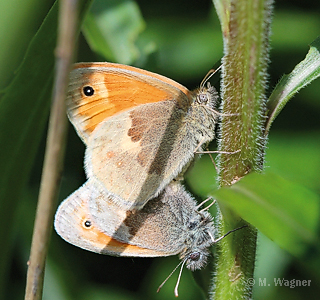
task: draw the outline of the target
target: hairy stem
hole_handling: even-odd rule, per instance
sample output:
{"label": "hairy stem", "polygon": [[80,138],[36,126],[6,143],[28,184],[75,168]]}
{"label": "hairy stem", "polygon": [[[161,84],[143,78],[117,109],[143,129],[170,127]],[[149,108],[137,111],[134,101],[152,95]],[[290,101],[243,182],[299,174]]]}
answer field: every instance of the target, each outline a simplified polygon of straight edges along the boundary
{"label": "hairy stem", "polygon": [[[219,181],[221,187],[231,185],[252,171],[261,171],[263,167],[265,140],[264,134],[265,104],[266,100],[265,93],[266,86],[269,45],[269,39],[272,5],[272,0],[227,0],[224,7],[229,9],[228,13],[218,14],[220,18],[229,18],[221,22],[224,35],[224,55],[222,69],[222,111],[224,115],[221,122],[219,146],[219,150],[230,152],[241,150],[234,154],[220,154],[219,159]],[[256,247],[256,230],[250,226],[238,231],[231,236],[226,238],[217,245],[216,274],[214,281],[214,291],[215,299],[249,299],[252,295],[252,287],[250,279],[253,277]],[[226,207],[221,206],[219,230],[222,234],[246,223]]]}

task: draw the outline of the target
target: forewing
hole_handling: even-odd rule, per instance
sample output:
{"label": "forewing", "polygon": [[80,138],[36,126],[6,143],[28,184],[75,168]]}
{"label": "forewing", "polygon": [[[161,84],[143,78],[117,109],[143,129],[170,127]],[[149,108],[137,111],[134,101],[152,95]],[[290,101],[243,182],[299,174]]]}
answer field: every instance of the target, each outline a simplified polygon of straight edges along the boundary
{"label": "forewing", "polygon": [[[186,88],[174,81],[163,76],[136,68],[119,64],[103,63],[81,63],[74,65],[74,68],[70,74],[70,78],[67,97],[67,110],[69,118],[76,129],[79,135],[86,144],[88,138],[97,126],[104,120],[129,109],[147,103],[152,103],[172,99],[176,99],[180,93],[189,94],[189,92]],[[89,87],[93,89],[86,96],[85,89]]]}

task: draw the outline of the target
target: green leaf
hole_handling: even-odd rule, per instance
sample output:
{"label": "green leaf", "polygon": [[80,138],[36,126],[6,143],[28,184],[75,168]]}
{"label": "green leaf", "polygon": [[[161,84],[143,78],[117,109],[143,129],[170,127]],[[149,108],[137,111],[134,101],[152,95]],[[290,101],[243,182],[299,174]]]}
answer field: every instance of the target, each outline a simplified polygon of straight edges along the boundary
{"label": "green leaf", "polygon": [[317,236],[317,227],[319,223],[319,197],[311,191],[297,184],[294,184],[277,175],[269,173],[263,174],[252,173],[246,176],[230,187],[224,187],[211,194],[216,199],[232,208],[236,212],[244,219],[260,230],[264,234],[283,248],[295,256],[301,256],[309,244],[319,248],[319,240]]}
{"label": "green leaf", "polygon": [[146,27],[138,6],[134,1],[104,0],[96,0],[93,5],[91,11],[87,16],[84,23],[83,30],[85,36],[92,50],[103,56],[106,60],[118,62],[125,64],[130,64],[138,59],[142,54],[140,50],[135,44],[139,35]]}
{"label": "green leaf", "polygon": [[320,157],[319,153],[320,145],[320,131],[311,131],[305,132],[295,133],[291,134],[287,132],[280,134],[272,133],[269,140],[268,150],[266,154],[266,168],[271,168],[273,172],[293,182],[295,182],[311,190],[319,190],[320,166]]}
{"label": "green leaf", "polygon": [[309,52],[304,60],[296,66],[292,72],[288,75],[284,75],[273,91],[268,101],[268,107],[269,111],[268,116],[269,118],[267,124],[265,133],[267,134],[269,131],[272,123],[283,108],[294,95],[301,89],[314,80],[320,76],[320,36],[316,40],[311,43]]}
{"label": "green leaf", "polygon": [[229,24],[230,12],[231,0],[212,0],[212,1],[214,5],[218,16],[220,20],[222,31],[224,35],[225,36],[229,35]]}
{"label": "green leaf", "polygon": [[285,273],[292,258],[292,256],[277,245],[265,236],[259,232],[258,236],[257,249],[257,258],[254,275],[257,284],[254,285],[254,291],[255,299],[273,299],[272,293],[276,287],[273,285],[267,286],[261,285],[258,283],[266,278],[267,282],[273,282],[274,278],[282,277]]}

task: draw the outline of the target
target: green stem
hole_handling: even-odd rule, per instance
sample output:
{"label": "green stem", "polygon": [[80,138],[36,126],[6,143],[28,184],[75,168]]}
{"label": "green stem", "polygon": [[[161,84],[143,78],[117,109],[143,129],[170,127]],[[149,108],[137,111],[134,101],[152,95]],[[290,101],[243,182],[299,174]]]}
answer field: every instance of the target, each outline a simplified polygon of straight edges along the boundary
{"label": "green stem", "polygon": [[[263,167],[265,140],[263,127],[264,121],[266,99],[265,95],[269,46],[269,36],[272,7],[272,0],[239,0],[225,1],[221,0],[230,11],[223,14],[219,13],[219,17],[229,18],[221,21],[224,38],[224,53],[222,73],[222,111],[224,115],[221,122],[219,147],[221,151],[233,152],[239,150],[236,154],[221,154],[219,158],[219,173],[220,187],[229,186],[240,179],[251,171],[261,171]],[[214,279],[214,291],[215,299],[247,299],[252,297],[252,289],[251,280],[254,270],[257,232],[253,227],[247,227],[226,238],[217,244],[216,275]],[[222,234],[246,223],[226,207],[221,207],[219,230]]]}
{"label": "green stem", "polygon": [[[70,68],[73,61],[74,52],[77,36],[80,31],[80,23],[91,2],[90,0],[66,0],[59,2],[57,46],[55,50],[56,62],[55,78],[52,96],[52,102],[44,163],[39,194],[37,209],[34,226],[27,276],[25,295],[25,300],[38,300],[42,299],[42,295],[46,260],[52,228],[56,200],[59,192],[59,184],[62,171],[67,129],[67,119],[65,109],[65,100]],[[56,6],[52,13],[57,13]]]}

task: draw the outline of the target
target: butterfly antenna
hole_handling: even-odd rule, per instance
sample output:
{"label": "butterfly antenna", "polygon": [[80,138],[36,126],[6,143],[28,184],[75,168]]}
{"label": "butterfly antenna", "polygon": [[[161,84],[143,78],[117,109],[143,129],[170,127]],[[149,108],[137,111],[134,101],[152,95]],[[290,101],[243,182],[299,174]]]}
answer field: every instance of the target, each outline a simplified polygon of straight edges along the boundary
{"label": "butterfly antenna", "polygon": [[181,264],[184,264],[184,261],[181,261],[174,269],[169,275],[162,283],[159,287],[158,286],[157,293],[158,293],[163,286],[172,275],[177,269]]}
{"label": "butterfly antenna", "polygon": [[204,137],[197,146],[195,150],[194,149],[194,153],[197,153],[197,151],[202,145],[205,139],[205,137]]}
{"label": "butterfly antenna", "polygon": [[213,236],[210,231],[207,231],[207,232],[211,239],[214,244],[216,242]]}
{"label": "butterfly antenna", "polygon": [[209,71],[206,75],[202,81],[200,85],[200,88],[203,88],[204,86],[208,81],[216,72],[220,70],[222,65],[221,65],[215,70],[213,69],[209,70]]}
{"label": "butterfly antenna", "polygon": [[188,258],[187,256],[183,261],[183,263],[182,263],[178,278],[174,291],[175,298],[176,297],[178,297],[178,288],[180,281],[184,265],[186,262]]}
{"label": "butterfly antenna", "polygon": [[216,243],[222,239],[224,238],[231,233],[241,229],[245,227],[248,227],[248,225],[244,225],[240,227],[229,231],[227,233],[215,240],[214,239],[214,243]]}
{"label": "butterfly antenna", "polygon": [[[206,207],[199,211],[199,213],[203,212],[203,211],[207,210],[213,205],[217,202],[216,201],[215,199],[211,202],[213,203],[211,203]],[[206,200],[208,200],[212,197],[210,197]]]}
{"label": "butterfly antenna", "polygon": [[196,210],[197,210],[203,205],[207,202],[213,198],[211,196],[209,197],[196,206]]}

